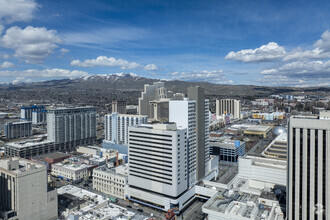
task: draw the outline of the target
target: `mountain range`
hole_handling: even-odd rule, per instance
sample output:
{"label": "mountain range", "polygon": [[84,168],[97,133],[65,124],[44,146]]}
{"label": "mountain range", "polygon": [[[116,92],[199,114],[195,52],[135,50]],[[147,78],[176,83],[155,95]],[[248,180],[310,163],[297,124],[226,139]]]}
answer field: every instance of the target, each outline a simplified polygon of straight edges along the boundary
{"label": "mountain range", "polygon": [[[154,79],[142,77],[133,73],[120,73],[116,74],[91,75],[78,78],[70,79],[49,80],[49,81],[27,83],[15,84],[0,84],[0,90],[31,90],[36,89],[40,90],[45,89],[60,89],[91,90],[136,91],[142,91],[144,87],[144,84],[152,84],[153,82],[160,81],[159,79]],[[283,94],[288,93],[293,94],[323,92],[330,92],[330,87],[311,87],[307,88],[291,87],[273,87],[249,85],[223,85],[206,82],[191,82],[175,80],[160,80],[165,82],[165,88],[174,92],[180,92],[185,93],[188,86],[200,86],[205,88],[206,94],[210,95],[238,97],[251,96],[260,96],[258,97],[267,96],[273,94]]]}

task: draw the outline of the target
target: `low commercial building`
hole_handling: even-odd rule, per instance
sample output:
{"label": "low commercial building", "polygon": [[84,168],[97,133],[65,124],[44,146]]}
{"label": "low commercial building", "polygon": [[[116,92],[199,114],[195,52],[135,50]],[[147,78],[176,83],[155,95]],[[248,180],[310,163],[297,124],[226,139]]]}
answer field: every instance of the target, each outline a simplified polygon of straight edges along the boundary
{"label": "low commercial building", "polygon": [[117,197],[123,199],[125,199],[125,186],[127,185],[128,173],[128,166],[124,165],[119,166],[110,168],[106,165],[105,165],[98,168],[94,169],[93,174],[93,189],[109,195]]}
{"label": "low commercial building", "polygon": [[272,128],[271,126],[256,125],[254,126],[248,127],[244,132],[244,134],[248,135],[252,135],[261,136],[264,138],[266,138],[269,133],[271,132]]}
{"label": "low commercial building", "polygon": [[204,184],[211,186],[217,190],[217,193],[208,200],[202,207],[202,211],[207,214],[209,220],[255,219],[276,220],[285,220],[285,214],[286,198],[286,161],[257,157],[253,157],[247,156],[239,158],[239,168],[237,176],[232,179],[227,185],[213,182],[209,182]]}
{"label": "low commercial building", "polygon": [[78,164],[66,163],[57,163],[52,165],[52,169],[51,173],[52,175],[57,177],[66,179],[74,182],[83,179],[87,179],[89,178],[89,174],[88,169],[90,166],[86,164],[76,165]]}
{"label": "low commercial building", "polygon": [[253,119],[259,119],[271,121],[274,120],[283,120],[285,117],[285,112],[275,112],[271,113],[253,113],[252,116]]}
{"label": "low commercial building", "polygon": [[238,161],[238,157],[240,156],[244,156],[245,154],[245,142],[242,142],[238,140],[234,141],[230,140],[220,141],[210,139],[210,154],[213,155],[219,156],[219,160],[222,161],[231,162],[235,163]]}
{"label": "low commercial building", "polygon": [[97,194],[71,185],[67,185],[58,189],[59,199],[59,205],[60,219],[71,220],[103,220],[107,219],[120,220],[126,219],[137,220],[148,219],[148,217],[141,214],[137,212],[133,212],[126,209],[113,203],[109,203],[109,198]]}
{"label": "low commercial building", "polygon": [[0,160],[0,219],[7,219],[16,220],[20,219],[29,220],[34,220],[57,219],[57,190],[48,190],[47,181],[47,173],[46,166],[36,163],[32,161],[20,158],[6,158]]}
{"label": "low commercial building", "polygon": [[239,157],[239,164],[238,169],[240,177],[243,177],[259,181],[267,182],[285,186],[286,185],[287,175],[286,169],[287,167],[287,162],[282,160],[250,156]]}
{"label": "low commercial building", "polygon": [[24,137],[28,137],[32,135],[32,124],[33,123],[24,121],[25,122],[9,122],[4,125],[4,133],[7,139],[14,139]]}

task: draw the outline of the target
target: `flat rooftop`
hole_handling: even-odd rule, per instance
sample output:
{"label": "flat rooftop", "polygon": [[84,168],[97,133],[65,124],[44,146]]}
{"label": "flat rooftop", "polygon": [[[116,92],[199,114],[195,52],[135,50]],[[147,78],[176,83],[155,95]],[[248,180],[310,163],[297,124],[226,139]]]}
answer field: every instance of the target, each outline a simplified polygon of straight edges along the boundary
{"label": "flat rooftop", "polygon": [[284,220],[284,212],[281,207],[285,206],[285,186],[269,185],[265,188],[261,181],[250,181],[249,179],[236,176],[226,187],[226,189],[218,189],[218,193],[209,199],[202,207],[204,213],[214,216],[219,219],[261,219]]}
{"label": "flat rooftop", "polygon": [[40,137],[35,137],[37,138],[31,138],[17,141],[6,143],[6,146],[16,148],[24,148],[36,146],[36,145],[51,144],[54,142]]}
{"label": "flat rooftop", "polygon": [[265,132],[269,131],[272,127],[271,126],[255,125],[251,127],[249,127],[244,131],[253,132]]}
{"label": "flat rooftop", "polygon": [[[0,159],[0,169],[1,169],[12,172],[17,174],[26,172],[26,171],[38,169],[45,169],[47,168],[43,165],[29,160],[17,157],[8,157],[10,158],[6,158]],[[9,166],[8,166],[10,163],[10,169]]]}
{"label": "flat rooftop", "polygon": [[57,189],[57,191],[59,196],[63,195],[67,197],[69,195],[80,200],[86,201],[85,204],[87,205],[81,205],[79,210],[79,207],[63,212],[62,215],[66,219],[71,219],[70,216],[79,216],[79,220],[102,220],[104,219],[123,220],[129,219],[134,220],[145,220],[149,218],[143,215],[136,212],[130,211],[123,207],[110,203],[106,196],[102,196],[80,188],[76,187],[72,185],[67,185]]}

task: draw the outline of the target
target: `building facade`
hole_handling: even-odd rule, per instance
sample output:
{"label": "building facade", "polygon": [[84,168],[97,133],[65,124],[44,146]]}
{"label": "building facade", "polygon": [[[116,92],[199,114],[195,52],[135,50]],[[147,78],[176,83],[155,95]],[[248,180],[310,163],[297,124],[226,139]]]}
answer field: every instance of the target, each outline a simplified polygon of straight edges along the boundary
{"label": "building facade", "polygon": [[91,166],[84,164],[79,165],[73,164],[68,164],[60,162],[52,165],[51,175],[61,178],[63,178],[74,182],[83,179],[88,179],[89,177],[89,172],[88,168]]}
{"label": "building facade", "polygon": [[112,101],[112,113],[115,113],[116,112],[120,114],[124,114],[128,113],[126,111],[126,101]]}
{"label": "building facade", "polygon": [[28,121],[32,121],[32,112],[36,111],[37,112],[45,111],[45,107],[42,105],[35,105],[31,106],[21,107],[21,120]]}
{"label": "building facade", "polygon": [[151,118],[150,111],[150,101],[158,100],[163,98],[167,98],[167,93],[164,87],[164,82],[155,82],[151,85],[147,84],[144,85],[144,90],[141,94],[141,96],[139,99],[139,108],[138,110],[140,115],[146,115],[150,118]]}
{"label": "building facade", "polygon": [[176,123],[178,127],[187,128],[187,138],[188,172],[188,185],[193,185],[196,181],[196,100],[190,100],[186,98],[180,100],[169,100],[169,121]]}
{"label": "building facade", "polygon": [[48,140],[52,141],[56,144],[60,144],[72,147],[73,148],[80,145],[84,145],[91,144],[95,143],[96,139],[96,111],[95,107],[78,107],[74,108],[67,108],[49,109],[47,115],[47,128]]}
{"label": "building facade", "polygon": [[19,158],[6,158],[0,160],[0,218],[7,219],[19,219],[34,220],[57,219],[58,206],[57,201],[57,190],[48,191],[47,186],[47,171],[46,166],[41,165],[25,159]]}
{"label": "building facade", "polygon": [[127,184],[128,178],[128,169],[129,168],[124,165],[112,168],[108,168],[107,165],[105,165],[100,167],[93,170],[93,189],[109,195],[114,196],[121,199],[125,199],[125,188]]}
{"label": "building facade", "polygon": [[[325,117],[308,116],[304,117],[295,116],[297,117],[291,117],[288,124],[288,167],[287,198],[287,215],[288,219],[327,219],[330,215],[330,182],[329,178],[330,168],[330,120]],[[330,112],[326,112],[321,114],[330,116]]]}
{"label": "building facade", "polygon": [[39,111],[33,111],[32,114],[32,123],[34,124],[38,124],[43,123],[47,121],[47,110],[41,110]]}
{"label": "building facade", "polygon": [[127,145],[128,143],[128,127],[142,124],[146,124],[148,121],[148,117],[143,115],[129,115],[123,114],[114,113],[106,115],[105,116],[105,140],[113,142],[117,144],[122,144]]}
{"label": "building facade", "polygon": [[4,125],[4,133],[7,139],[14,139],[24,137],[28,137],[32,135],[32,123],[28,121],[24,121],[22,122],[9,122]]}
{"label": "building facade", "polygon": [[163,202],[158,200],[153,196],[144,196],[150,193],[156,195],[161,195],[165,199],[177,199],[180,195],[186,191],[188,186],[187,181],[187,151],[186,146],[187,130],[178,128],[175,123],[168,123],[166,124],[142,125],[129,128],[129,159],[128,163],[129,167],[128,184],[129,188],[128,193],[128,199],[136,200],[150,204],[162,208]]}
{"label": "building facade", "polygon": [[228,113],[232,115],[233,115],[234,118],[241,118],[241,105],[240,100],[228,99],[219,99],[221,100],[216,100],[216,114],[218,117]]}
{"label": "building facade", "polygon": [[188,87],[188,96],[189,100],[195,100],[196,102],[196,159],[196,180],[198,181],[202,179],[205,175],[205,166],[208,161],[210,157],[209,144],[209,100],[205,98],[205,89],[201,87]]}
{"label": "building facade", "polygon": [[234,141],[228,141],[222,142],[214,141],[210,141],[210,154],[213,155],[219,156],[219,160],[233,163],[237,163],[240,156],[244,156],[245,154],[245,142],[242,142],[238,140]]}

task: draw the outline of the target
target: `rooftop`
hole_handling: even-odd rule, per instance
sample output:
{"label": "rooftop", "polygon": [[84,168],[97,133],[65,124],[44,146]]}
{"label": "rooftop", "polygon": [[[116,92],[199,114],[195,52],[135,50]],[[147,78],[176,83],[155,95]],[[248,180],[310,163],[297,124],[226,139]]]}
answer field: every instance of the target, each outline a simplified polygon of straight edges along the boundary
{"label": "rooftop", "polygon": [[31,138],[18,141],[10,142],[5,145],[7,146],[17,148],[21,148],[32,147],[37,145],[48,144],[52,144],[53,142],[44,138],[47,136],[36,136],[33,138]]}
{"label": "rooftop", "polygon": [[1,169],[12,172],[13,173],[19,174],[20,173],[24,173],[27,171],[29,171],[39,169],[46,169],[46,167],[45,166],[40,164],[26,159],[15,157],[8,157],[10,158],[6,158],[0,159],[0,169]]}
{"label": "rooftop", "polygon": [[68,197],[71,194],[71,198],[78,199],[84,201],[86,201],[84,206],[82,205],[77,207],[73,207],[73,209],[65,211],[61,214],[67,219],[71,219],[70,216],[79,216],[79,220],[98,220],[105,219],[122,220],[126,219],[139,220],[146,220],[147,217],[127,210],[127,209],[114,204],[110,203],[107,197],[96,194],[91,192],[71,185],[67,185],[62,187],[57,190],[59,197],[64,196]]}
{"label": "rooftop", "polygon": [[245,130],[247,131],[254,132],[266,132],[270,130],[271,128],[271,126],[255,125],[251,127],[249,127]]}
{"label": "rooftop", "polygon": [[226,219],[265,219],[284,220],[284,212],[281,207],[285,207],[285,186],[278,186],[274,184],[265,184],[262,182],[254,181],[237,176],[226,186],[226,189],[218,189],[218,193],[209,199],[203,206],[203,212],[207,213],[214,216],[219,219],[223,218]]}

